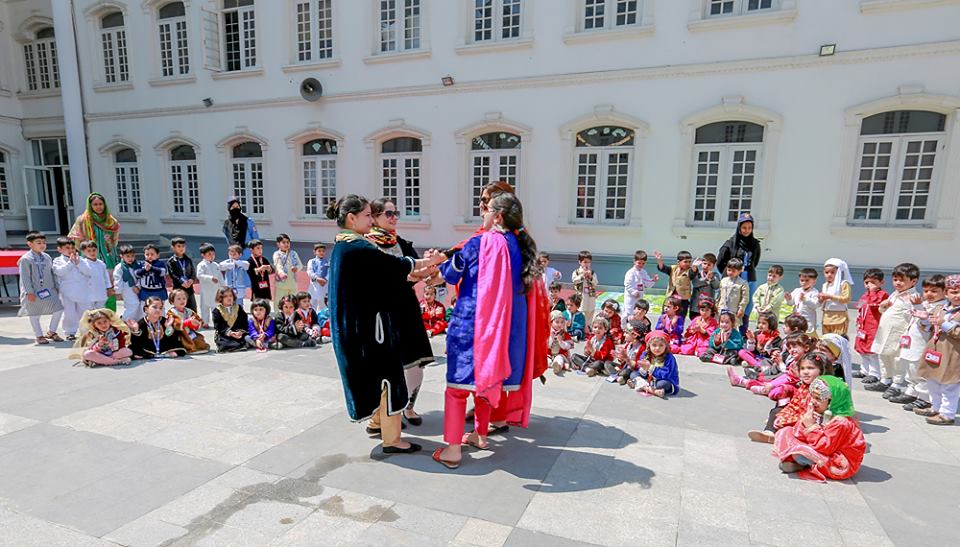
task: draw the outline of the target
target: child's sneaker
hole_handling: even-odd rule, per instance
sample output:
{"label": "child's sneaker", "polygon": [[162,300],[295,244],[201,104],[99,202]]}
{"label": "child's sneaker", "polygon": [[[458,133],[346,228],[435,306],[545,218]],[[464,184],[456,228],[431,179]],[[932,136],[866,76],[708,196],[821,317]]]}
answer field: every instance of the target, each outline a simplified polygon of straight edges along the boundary
{"label": "child's sneaker", "polygon": [[627,387],[631,389],[636,389],[636,382],[632,379],[627,379],[626,382]]}
{"label": "child's sneaker", "polygon": [[623,376],[619,376],[617,380],[617,382],[619,385],[623,385],[627,384],[627,378]]}
{"label": "child's sneaker", "polygon": [[726,369],[727,374],[731,387],[737,387],[743,385],[743,378],[735,373],[732,366],[728,366]]}
{"label": "child's sneaker", "polygon": [[586,371],[586,375],[589,377],[594,377],[598,374],[597,370],[591,367],[588,367]]}
{"label": "child's sneaker", "polygon": [[754,386],[749,389],[752,393],[759,395],[768,395],[770,391],[770,385],[760,385],[758,386]]}

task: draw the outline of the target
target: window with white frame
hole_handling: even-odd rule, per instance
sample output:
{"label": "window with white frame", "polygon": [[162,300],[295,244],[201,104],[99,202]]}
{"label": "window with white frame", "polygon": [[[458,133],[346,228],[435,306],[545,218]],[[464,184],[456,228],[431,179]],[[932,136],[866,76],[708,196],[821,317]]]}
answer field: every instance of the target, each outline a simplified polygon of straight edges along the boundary
{"label": "window with white frame", "polygon": [[158,27],[159,33],[161,76],[167,78],[186,75],[190,73],[187,22],[185,14],[185,7],[183,2],[171,2],[162,6],[158,11]]}
{"label": "window with white frame", "polygon": [[9,193],[7,173],[8,172],[6,156],[4,152],[0,149],[0,211],[11,209],[10,197]]}
{"label": "window with white frame", "polygon": [[515,39],[521,36],[522,0],[473,0],[473,42],[480,42]]}
{"label": "window with white frame", "polygon": [[877,224],[911,224],[922,223],[927,219],[928,207],[935,178],[938,152],[944,147],[946,115],[934,112],[913,110],[886,111],[862,119],[858,146],[859,160],[856,174],[851,218],[854,223]]}
{"label": "window with white frame", "polygon": [[574,217],[578,222],[600,222],[621,223],[626,220],[629,185],[632,171],[632,155],[635,139],[634,130],[616,126],[597,126],[578,132],[576,138],[575,163],[577,172],[576,179],[576,194]]}
{"label": "window with white frame", "polygon": [[225,71],[239,71],[253,68],[257,66],[257,55],[254,0],[223,0],[223,7],[222,11],[225,67]]}
{"label": "window with white frame", "polygon": [[754,123],[742,121],[721,121],[699,127],[695,134],[694,157],[695,167],[693,185],[693,223],[700,225],[723,225],[735,223],[741,213],[751,212],[757,187],[763,146],[764,127]]}
{"label": "window with white frame", "polygon": [[480,205],[480,199],[484,186],[503,180],[516,189],[519,181],[519,174],[521,146],[521,135],[503,131],[497,131],[478,135],[472,139],[470,156],[471,178],[470,196],[471,218],[476,219],[481,218]]}
{"label": "window with white frame", "polygon": [[117,213],[137,215],[142,214],[140,176],[136,152],[128,147],[115,151],[114,156],[114,168],[117,202]]}
{"label": "window with white frame", "polygon": [[301,159],[302,185],[304,193],[304,215],[309,216],[322,216],[330,203],[336,201],[337,191],[337,163],[338,147],[335,140],[323,138],[318,138],[302,144]]}
{"label": "window with white frame", "polygon": [[381,146],[382,196],[391,198],[405,217],[419,218],[421,214],[421,177],[422,143],[420,139],[409,137],[399,137],[385,141]]}
{"label": "window with white frame", "polygon": [[172,213],[177,214],[199,214],[200,208],[198,173],[196,151],[192,146],[184,144],[175,147],[170,150],[170,180],[172,199]]}
{"label": "window with white frame", "polygon": [[779,9],[779,0],[705,0],[705,15],[708,17],[715,17],[737,15],[744,15]]}
{"label": "window with white frame", "polygon": [[333,58],[333,33],[332,0],[308,0],[295,3],[297,62],[313,62]]}
{"label": "window with white frame", "polygon": [[101,20],[101,27],[100,36],[103,61],[104,79],[105,83],[112,84],[127,82],[129,78],[127,43],[123,14],[119,12],[114,12],[103,16]]}
{"label": "window with white frame", "polygon": [[421,17],[421,0],[379,0],[379,46],[378,51],[382,53],[397,52],[420,49],[421,45],[422,22]]}
{"label": "window with white frame", "polygon": [[263,152],[260,144],[251,141],[247,141],[236,145],[231,149],[232,161],[231,166],[232,170],[233,196],[239,200],[243,209],[255,215],[265,214],[263,160]]}
{"label": "window with white frame", "polygon": [[52,27],[45,27],[36,31],[34,40],[24,45],[25,72],[28,91],[39,91],[55,89],[60,87],[60,83],[54,30]]}
{"label": "window with white frame", "polygon": [[636,25],[642,18],[642,0],[583,0],[583,17],[580,28],[585,31],[620,28]]}

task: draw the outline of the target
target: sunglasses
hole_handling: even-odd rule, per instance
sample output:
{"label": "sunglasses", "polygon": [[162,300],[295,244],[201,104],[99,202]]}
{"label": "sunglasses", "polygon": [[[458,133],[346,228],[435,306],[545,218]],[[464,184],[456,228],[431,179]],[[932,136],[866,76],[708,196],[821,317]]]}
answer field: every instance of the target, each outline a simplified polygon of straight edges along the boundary
{"label": "sunglasses", "polygon": [[392,210],[388,210],[383,212],[382,215],[386,216],[388,218],[398,218],[401,216],[400,215],[399,211]]}

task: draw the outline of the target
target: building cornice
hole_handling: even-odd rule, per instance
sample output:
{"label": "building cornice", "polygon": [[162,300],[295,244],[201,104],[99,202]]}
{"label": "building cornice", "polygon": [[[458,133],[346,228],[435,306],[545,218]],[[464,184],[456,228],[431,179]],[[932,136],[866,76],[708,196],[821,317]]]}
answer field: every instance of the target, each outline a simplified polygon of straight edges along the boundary
{"label": "building cornice", "polygon": [[[388,99],[415,96],[428,96],[545,87],[570,86],[608,82],[697,77],[706,75],[782,71],[879,62],[914,57],[930,57],[960,54],[960,40],[837,52],[834,56],[822,57],[816,54],[773,58],[763,58],[638,68],[633,68],[474,81],[458,81],[455,86],[447,87],[435,84],[363,90],[325,95],[322,102],[346,102]],[[87,114],[86,118],[89,122],[164,116],[193,115],[201,112],[247,110],[266,107],[303,106],[307,104],[302,98],[290,96],[246,101],[220,102],[209,108],[199,105],[181,106]]]}

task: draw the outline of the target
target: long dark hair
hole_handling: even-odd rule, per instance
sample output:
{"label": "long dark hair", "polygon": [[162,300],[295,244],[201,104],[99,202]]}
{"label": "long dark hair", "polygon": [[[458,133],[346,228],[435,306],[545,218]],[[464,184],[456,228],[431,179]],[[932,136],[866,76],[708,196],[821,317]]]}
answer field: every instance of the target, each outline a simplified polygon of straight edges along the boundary
{"label": "long dark hair", "polygon": [[387,203],[392,203],[396,207],[396,202],[392,198],[386,197],[382,197],[377,199],[370,202],[372,216],[376,216],[384,212]]}
{"label": "long dark hair", "polygon": [[514,233],[520,246],[522,261],[521,277],[524,284],[524,293],[528,292],[534,283],[541,275],[539,267],[537,247],[535,242],[529,234],[523,224],[523,211],[521,201],[513,193],[501,193],[491,200],[489,204],[490,210],[501,215],[503,220],[503,226]]}
{"label": "long dark hair", "polygon": [[354,194],[350,194],[341,198],[335,202],[330,202],[326,210],[326,215],[328,219],[336,220],[338,226],[341,228],[346,228],[346,219],[348,214],[359,214],[369,203],[367,199],[361,196]]}

